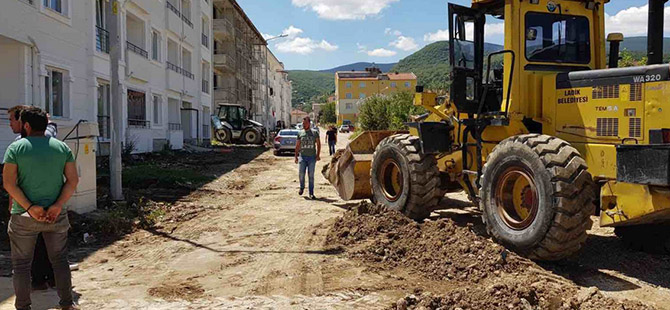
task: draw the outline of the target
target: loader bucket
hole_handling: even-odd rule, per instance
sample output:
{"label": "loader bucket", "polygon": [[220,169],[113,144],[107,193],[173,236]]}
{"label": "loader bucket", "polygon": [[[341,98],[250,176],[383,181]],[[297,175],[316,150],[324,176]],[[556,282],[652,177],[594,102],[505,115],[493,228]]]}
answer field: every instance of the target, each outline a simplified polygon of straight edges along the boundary
{"label": "loader bucket", "polygon": [[371,164],[374,152],[376,147],[380,141],[387,137],[400,132],[398,131],[366,131],[350,142],[345,149],[338,150],[332,158],[330,163],[324,166],[322,173],[336,189],[340,197],[345,200],[367,199],[372,198],[372,193],[370,179]]}

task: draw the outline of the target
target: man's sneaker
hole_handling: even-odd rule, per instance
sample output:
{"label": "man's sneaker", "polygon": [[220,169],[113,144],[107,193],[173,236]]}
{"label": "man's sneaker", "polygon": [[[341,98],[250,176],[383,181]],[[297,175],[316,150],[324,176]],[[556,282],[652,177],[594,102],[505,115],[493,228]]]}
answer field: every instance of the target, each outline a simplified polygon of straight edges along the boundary
{"label": "man's sneaker", "polygon": [[310,194],[309,197],[311,200],[316,200],[316,197],[312,194]]}
{"label": "man's sneaker", "polygon": [[303,195],[304,189],[300,189],[298,193],[299,195]]}
{"label": "man's sneaker", "polygon": [[72,304],[74,305],[65,306],[61,306],[61,309],[64,310],[80,310],[81,308],[77,305]]}

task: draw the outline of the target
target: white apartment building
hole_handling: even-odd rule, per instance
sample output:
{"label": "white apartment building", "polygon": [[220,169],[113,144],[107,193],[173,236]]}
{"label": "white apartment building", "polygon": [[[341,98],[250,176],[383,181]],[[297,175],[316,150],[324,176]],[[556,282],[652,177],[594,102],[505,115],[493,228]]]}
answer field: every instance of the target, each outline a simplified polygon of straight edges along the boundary
{"label": "white apartment building", "polygon": [[[4,151],[14,138],[8,125],[6,110],[14,105],[27,104],[45,108],[59,127],[61,136],[78,123],[85,122],[80,128],[89,137],[99,132],[99,138],[72,146],[82,156],[78,160],[80,174],[92,179],[81,180],[78,192],[93,191],[87,198],[95,206],[95,160],[84,160],[94,153],[104,154],[109,141],[110,91],[110,69],[108,23],[105,12],[110,9],[109,0],[1,0],[0,5],[0,105],[0,152]],[[211,112],[211,88],[212,7],[211,0],[119,0],[120,39],[122,47],[119,73],[122,90],[123,122],[122,134],[126,146],[134,145],[134,152],[149,152],[163,149],[167,145],[174,149],[180,149],[185,142],[196,142],[209,138],[209,116]],[[81,205],[80,210],[89,210],[91,206],[89,201]]]}
{"label": "white apartment building", "polygon": [[288,78],[288,73],[285,69],[283,63],[279,61],[271,51],[264,46],[267,50],[268,81],[268,92],[270,104],[270,127],[271,129],[277,126],[277,122],[281,122],[282,126],[288,127],[290,124],[292,92],[292,85]]}

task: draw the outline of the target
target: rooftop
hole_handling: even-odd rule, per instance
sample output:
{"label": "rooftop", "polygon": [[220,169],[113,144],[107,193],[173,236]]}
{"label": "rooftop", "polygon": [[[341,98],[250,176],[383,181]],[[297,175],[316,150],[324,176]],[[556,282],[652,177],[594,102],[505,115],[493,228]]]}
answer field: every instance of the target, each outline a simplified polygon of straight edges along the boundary
{"label": "rooftop", "polygon": [[413,80],[418,79],[414,73],[394,72],[382,73],[376,68],[369,68],[364,71],[340,71],[336,72],[337,79],[358,80]]}

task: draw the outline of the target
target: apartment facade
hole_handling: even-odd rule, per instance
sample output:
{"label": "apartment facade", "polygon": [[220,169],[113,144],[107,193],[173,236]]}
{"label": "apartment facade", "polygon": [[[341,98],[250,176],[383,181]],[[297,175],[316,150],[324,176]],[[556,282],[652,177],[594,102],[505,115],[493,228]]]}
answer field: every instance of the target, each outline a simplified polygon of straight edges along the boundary
{"label": "apartment facade", "polygon": [[273,129],[277,127],[282,128],[287,128],[290,124],[290,119],[292,95],[292,85],[288,78],[288,73],[285,69],[283,63],[279,61],[271,51],[265,47],[267,52],[267,64],[268,70],[267,74],[268,82],[268,96],[270,112],[269,115],[269,127],[267,128]]}
{"label": "apartment facade", "polygon": [[361,103],[368,97],[378,95],[384,95],[403,91],[414,92],[417,81],[416,75],[412,73],[405,73],[395,72],[383,73],[377,68],[366,68],[366,71],[346,71],[336,72],[335,76],[336,96],[336,104],[337,126],[341,125],[346,120],[354,124],[358,121],[358,109]]}
{"label": "apartment facade", "polygon": [[219,104],[229,104],[244,107],[253,119],[268,126],[267,109],[266,105],[267,99],[266,74],[264,70],[266,63],[266,41],[239,5],[236,0],[213,0],[213,53],[212,57],[213,63],[213,101],[215,110]]}

